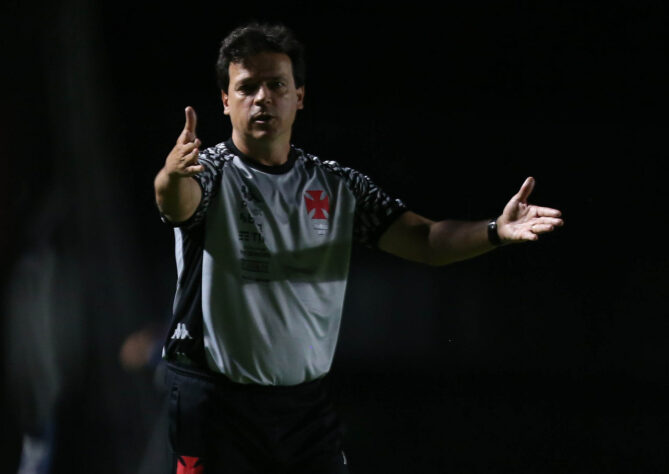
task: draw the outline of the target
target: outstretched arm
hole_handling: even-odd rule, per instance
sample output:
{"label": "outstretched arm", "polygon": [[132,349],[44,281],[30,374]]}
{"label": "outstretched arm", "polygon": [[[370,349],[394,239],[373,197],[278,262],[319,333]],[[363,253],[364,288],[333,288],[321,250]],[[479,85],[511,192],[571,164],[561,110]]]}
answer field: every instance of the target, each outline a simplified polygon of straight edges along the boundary
{"label": "outstretched arm", "polygon": [[174,147],[167,157],[164,166],[158,173],[154,181],[155,196],[158,207],[168,220],[175,223],[183,222],[193,215],[199,204],[202,196],[201,188],[192,176],[203,171],[203,166],[198,163],[200,140],[196,138],[195,131],[197,118],[193,107],[187,107],[185,111],[186,119],[186,124]]}
{"label": "outstretched arm", "polygon": [[[382,235],[379,241],[379,248],[402,258],[431,265],[442,265],[474,257],[496,248],[488,239],[488,221],[466,221],[446,220],[435,222],[412,212],[406,212],[395,221]],[[527,200],[534,187],[534,178],[528,177],[518,192],[506,205],[501,216],[497,220],[497,231],[502,244],[537,240],[541,234],[547,233],[562,225],[561,212],[555,209],[528,204]]]}

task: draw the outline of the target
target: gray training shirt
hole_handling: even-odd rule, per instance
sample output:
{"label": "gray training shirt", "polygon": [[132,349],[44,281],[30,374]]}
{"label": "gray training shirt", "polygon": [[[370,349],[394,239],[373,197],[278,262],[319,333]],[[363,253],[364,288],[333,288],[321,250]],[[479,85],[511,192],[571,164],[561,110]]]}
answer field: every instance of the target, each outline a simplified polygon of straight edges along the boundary
{"label": "gray training shirt", "polygon": [[331,366],[338,337],[353,240],[374,248],[381,233],[407,208],[400,200],[392,199],[363,174],[330,161],[325,162],[292,146],[287,163],[279,166],[263,166],[245,157],[230,140],[200,152],[199,160],[205,171],[195,176],[202,189],[202,200],[194,215],[187,221],[175,226],[175,247],[178,275],[172,323],[164,349],[165,359],[224,374],[234,382],[267,385],[293,385],[316,379],[326,374]]}

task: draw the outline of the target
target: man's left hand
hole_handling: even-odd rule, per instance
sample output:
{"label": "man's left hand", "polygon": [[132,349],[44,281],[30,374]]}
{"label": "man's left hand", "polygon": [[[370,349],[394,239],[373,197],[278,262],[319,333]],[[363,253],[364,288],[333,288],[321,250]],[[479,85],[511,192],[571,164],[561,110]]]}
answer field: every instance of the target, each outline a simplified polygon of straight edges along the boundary
{"label": "man's left hand", "polygon": [[497,220],[497,228],[498,234],[503,243],[507,243],[538,240],[540,234],[550,232],[563,225],[560,210],[528,204],[527,200],[535,185],[534,177],[528,177],[523,184],[517,194],[512,197],[505,207],[503,213]]}

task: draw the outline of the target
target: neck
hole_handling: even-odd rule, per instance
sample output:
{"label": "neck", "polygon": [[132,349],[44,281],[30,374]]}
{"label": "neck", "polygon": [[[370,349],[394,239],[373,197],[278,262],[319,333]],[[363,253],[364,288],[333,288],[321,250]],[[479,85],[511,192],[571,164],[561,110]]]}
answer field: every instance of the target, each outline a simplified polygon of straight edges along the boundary
{"label": "neck", "polygon": [[248,157],[265,166],[278,166],[284,164],[288,159],[290,148],[290,137],[284,140],[250,140],[233,130],[232,137],[233,142],[238,149]]}

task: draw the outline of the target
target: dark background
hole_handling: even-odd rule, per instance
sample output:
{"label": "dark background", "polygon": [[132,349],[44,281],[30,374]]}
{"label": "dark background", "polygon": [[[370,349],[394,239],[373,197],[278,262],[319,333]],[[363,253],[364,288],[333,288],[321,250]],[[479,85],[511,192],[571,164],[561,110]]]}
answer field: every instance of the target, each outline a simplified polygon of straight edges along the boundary
{"label": "dark background", "polygon": [[[483,219],[497,215],[528,175],[538,180],[531,202],[561,209],[566,226],[534,243],[506,247],[476,259],[441,268],[424,267],[360,247],[354,250],[341,336],[331,375],[333,392],[346,426],[347,453],[353,473],[400,472],[664,472],[667,466],[668,349],[665,161],[667,154],[667,11],[663,2],[473,2],[466,7],[413,2],[401,5],[229,2],[182,4],[64,0],[57,2],[5,2],[2,13],[3,47],[0,195],[4,326],[3,452],[13,463],[30,404],[15,384],[40,388],[41,378],[16,367],[48,364],[58,387],[52,423],[55,472],[136,472],[151,455],[147,446],[161,401],[152,370],[125,372],[119,364],[119,348],[131,332],[168,319],[176,276],[172,232],[157,219],[151,182],[183,127],[186,104],[198,112],[198,135],[206,147],[228,138],[231,126],[223,114],[213,70],[220,41],[230,29],[249,19],[280,21],[293,28],[307,46],[307,102],[295,125],[294,144],[362,171],[417,212],[431,218]],[[12,323],[38,311],[45,313],[21,341]]]}

